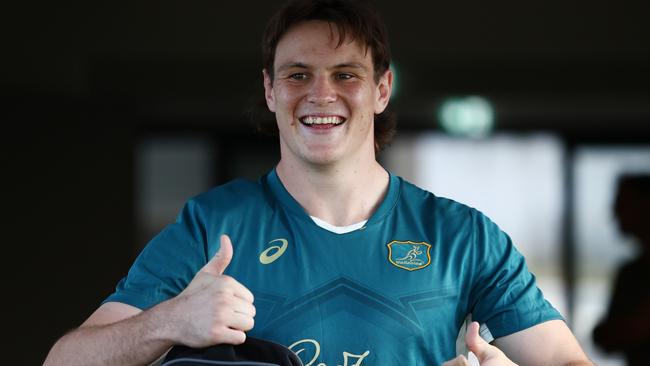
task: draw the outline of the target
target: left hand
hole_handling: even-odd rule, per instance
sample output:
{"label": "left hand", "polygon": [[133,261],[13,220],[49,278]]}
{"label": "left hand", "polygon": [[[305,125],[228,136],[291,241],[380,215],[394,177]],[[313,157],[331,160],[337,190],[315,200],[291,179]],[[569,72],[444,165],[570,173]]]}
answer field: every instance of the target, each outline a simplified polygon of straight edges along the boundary
{"label": "left hand", "polygon": [[[476,322],[472,322],[467,329],[466,338],[465,338],[468,349],[475,354],[478,359],[481,366],[517,366],[498,348],[489,344],[482,339],[479,334],[479,324]],[[459,355],[459,356],[442,364],[442,366],[469,366],[470,364],[466,357],[463,355]]]}

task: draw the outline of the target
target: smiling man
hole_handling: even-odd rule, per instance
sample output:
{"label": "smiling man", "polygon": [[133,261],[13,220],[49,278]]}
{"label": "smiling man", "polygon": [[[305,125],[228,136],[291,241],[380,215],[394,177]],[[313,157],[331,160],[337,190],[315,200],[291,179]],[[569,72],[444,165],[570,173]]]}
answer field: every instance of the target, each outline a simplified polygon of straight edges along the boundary
{"label": "smiling man", "polygon": [[286,31],[277,44],[273,64],[264,69],[265,96],[269,110],[275,113],[279,132],[281,159],[276,169],[277,175],[290,193],[310,215],[336,226],[344,226],[368,219],[382,199],[388,187],[389,175],[375,160],[374,116],[383,112],[389,100],[393,74],[387,69],[376,77],[371,53],[366,45],[353,39],[341,38],[340,30],[325,21],[307,21],[297,23]]}
{"label": "smiling man", "polygon": [[176,343],[199,348],[217,344],[241,344],[249,335],[283,344],[300,356],[306,365],[441,365],[465,365],[467,348],[475,353],[482,365],[591,365],[559,313],[544,298],[507,235],[481,213],[457,202],[434,196],[385,171],[375,157],[392,133],[391,122],[381,118],[390,98],[393,79],[386,31],[369,3],[347,0],[314,1],[302,0],[289,3],[271,19],[264,37],[264,95],[269,110],[275,114],[282,158],[274,169],[257,182],[237,180],[189,200],[176,221],[149,243],[118,287],[82,326],[58,340],[45,363],[49,365],[121,365],[150,363]]}

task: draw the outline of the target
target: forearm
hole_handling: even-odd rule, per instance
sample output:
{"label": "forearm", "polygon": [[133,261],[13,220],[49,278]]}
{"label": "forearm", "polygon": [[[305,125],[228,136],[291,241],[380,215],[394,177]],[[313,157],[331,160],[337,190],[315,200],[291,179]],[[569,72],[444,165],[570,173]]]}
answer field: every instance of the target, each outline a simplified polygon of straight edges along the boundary
{"label": "forearm", "polygon": [[90,366],[95,365],[146,365],[154,361],[174,344],[168,321],[165,316],[165,303],[134,316],[112,324],[95,326],[83,326],[63,336],[54,346],[49,353],[44,365],[48,366],[63,365],[69,366],[82,365]]}
{"label": "forearm", "polygon": [[586,360],[583,360],[579,361],[574,361],[562,364],[564,365],[562,366],[595,366],[593,365],[595,364],[590,361]]}
{"label": "forearm", "polygon": [[594,363],[590,361],[592,360],[586,359],[583,360],[567,362],[562,365],[566,366],[594,366]]}
{"label": "forearm", "polygon": [[200,348],[218,344],[242,344],[246,338],[245,332],[251,330],[254,325],[255,308],[253,304],[254,296],[248,289],[231,277],[222,274],[232,258],[232,245],[229,238],[224,235],[221,239],[221,250],[198,272],[188,286],[178,295],[146,311],[142,311],[138,308],[117,302],[108,302],[99,307],[81,327],[61,338],[52,349],[45,362],[46,366],[62,365],[66,366],[133,365],[146,365],[156,360],[175,344],[181,344],[192,347]]}

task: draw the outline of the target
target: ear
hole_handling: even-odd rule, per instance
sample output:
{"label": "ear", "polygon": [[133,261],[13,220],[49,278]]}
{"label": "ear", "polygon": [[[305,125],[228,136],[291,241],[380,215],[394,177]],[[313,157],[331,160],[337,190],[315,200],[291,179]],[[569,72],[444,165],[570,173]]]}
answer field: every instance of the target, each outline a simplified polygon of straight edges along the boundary
{"label": "ear", "polygon": [[265,92],[265,98],[267,106],[270,111],[275,113],[275,100],[272,81],[266,69],[263,69],[264,88]]}
{"label": "ear", "polygon": [[383,112],[387,106],[391,96],[393,80],[393,74],[391,69],[388,69],[380,79],[377,86],[377,96],[375,102],[375,109],[374,113],[379,114]]}

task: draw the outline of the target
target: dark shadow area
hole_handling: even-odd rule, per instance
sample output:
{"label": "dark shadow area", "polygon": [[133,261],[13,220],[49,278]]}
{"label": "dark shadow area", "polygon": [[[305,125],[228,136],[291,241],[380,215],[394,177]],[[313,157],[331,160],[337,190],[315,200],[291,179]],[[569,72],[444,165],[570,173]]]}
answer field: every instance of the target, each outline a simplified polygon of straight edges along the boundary
{"label": "dark shadow area", "polygon": [[650,279],[650,227],[647,220],[647,214],[650,209],[650,175],[622,175],[619,180],[614,210],[621,232],[635,238],[639,251],[637,257],[626,263],[619,269],[608,311],[606,316],[593,331],[593,336],[595,343],[607,352],[620,352],[624,354],[629,366],[636,366],[647,365],[648,360],[647,351],[650,346],[650,287],[647,283]]}

